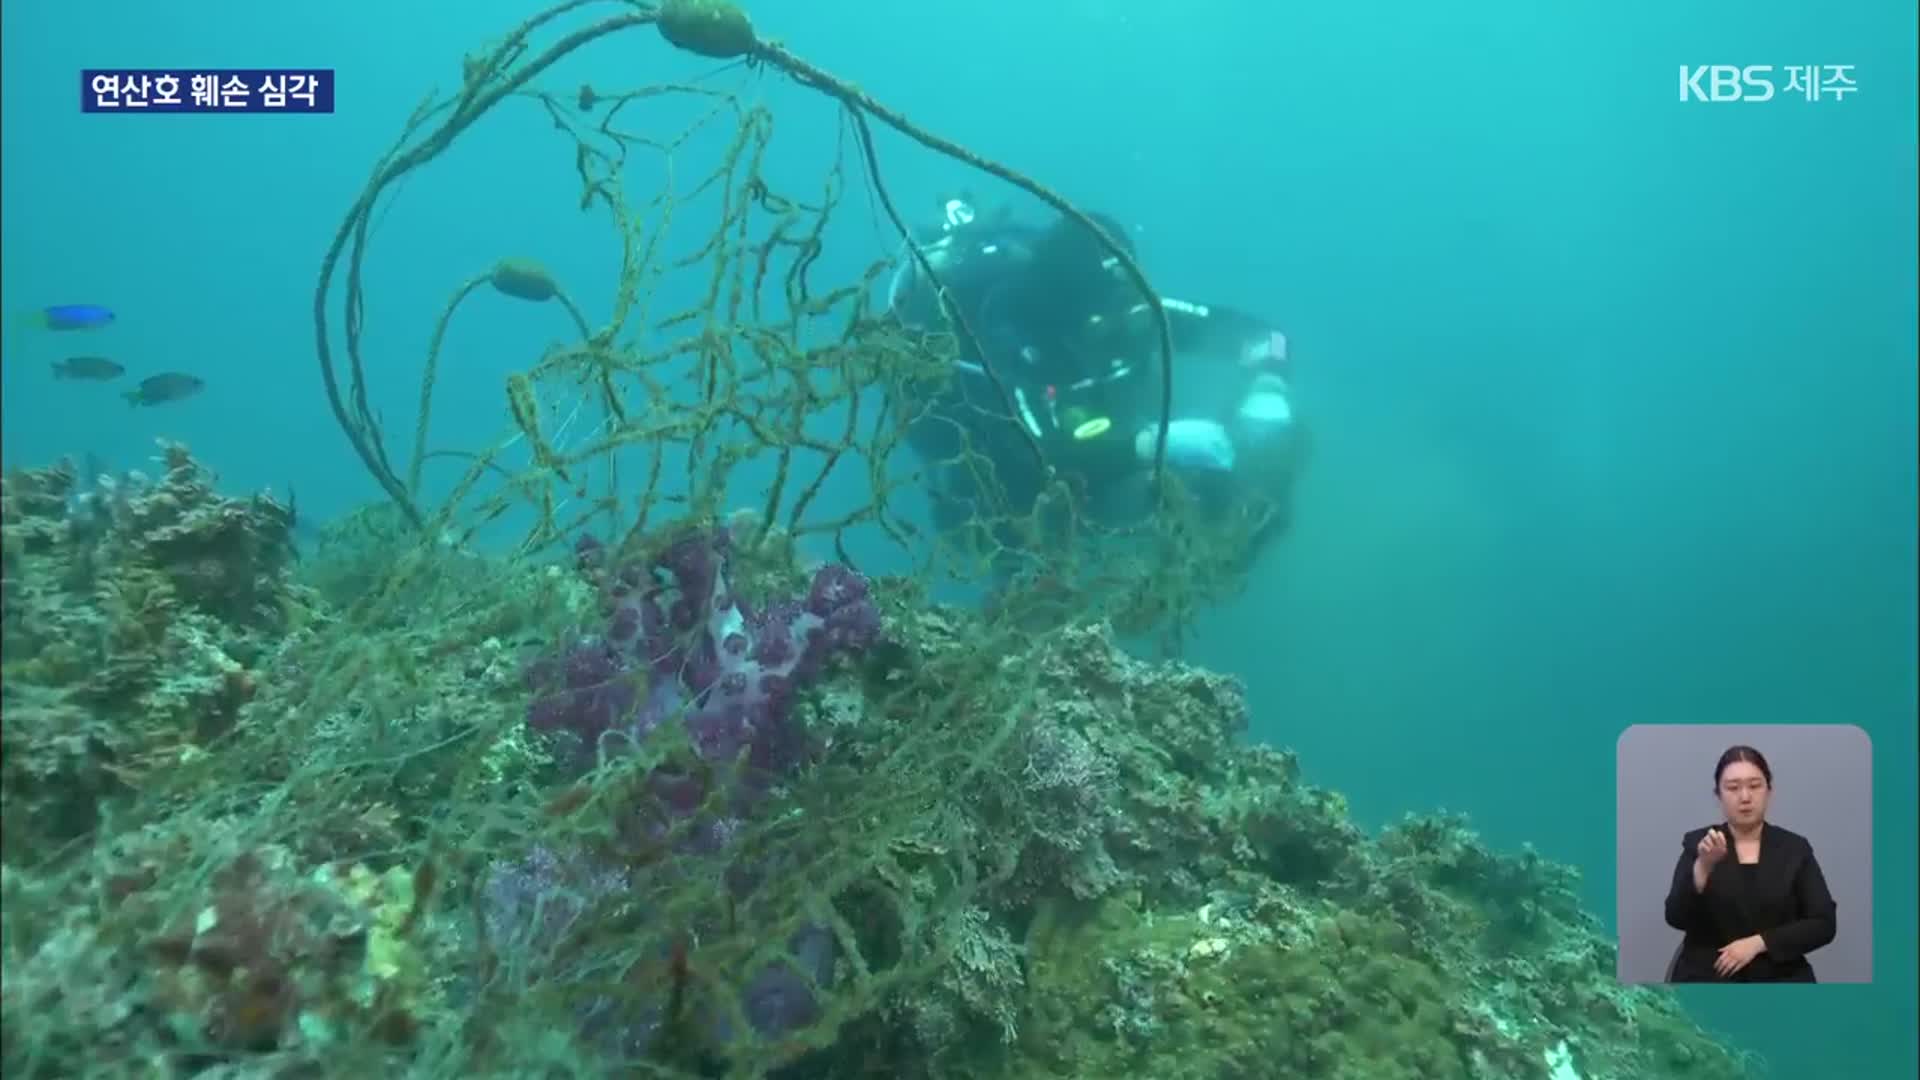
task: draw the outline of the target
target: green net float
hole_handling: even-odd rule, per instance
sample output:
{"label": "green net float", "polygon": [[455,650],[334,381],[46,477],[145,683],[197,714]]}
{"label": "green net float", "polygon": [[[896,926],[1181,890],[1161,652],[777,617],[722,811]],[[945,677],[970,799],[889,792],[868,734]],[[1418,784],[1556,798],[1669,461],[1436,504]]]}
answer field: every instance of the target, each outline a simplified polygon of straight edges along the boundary
{"label": "green net float", "polygon": [[534,302],[543,302],[553,298],[558,292],[557,284],[549,273],[539,264],[527,259],[508,258],[500,260],[490,272],[489,282],[498,291],[508,296]]}
{"label": "green net float", "polygon": [[661,6],[659,16],[660,33],[670,44],[698,55],[715,59],[732,59],[746,55],[756,49],[757,39],[749,18],[738,6],[725,0],[667,0]]}

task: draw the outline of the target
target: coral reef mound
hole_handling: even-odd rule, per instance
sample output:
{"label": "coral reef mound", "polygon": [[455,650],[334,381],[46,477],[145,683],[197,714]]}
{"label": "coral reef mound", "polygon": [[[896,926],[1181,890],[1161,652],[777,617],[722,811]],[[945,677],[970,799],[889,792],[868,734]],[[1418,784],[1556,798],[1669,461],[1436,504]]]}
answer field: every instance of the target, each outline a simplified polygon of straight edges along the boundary
{"label": "coral reef mound", "polygon": [[1097,620],[1012,636],[973,612],[931,603],[913,583],[800,560],[792,537],[748,519],[681,523],[612,547],[590,542],[552,563],[497,559],[420,537],[393,517],[359,516],[293,563],[287,510],[268,499],[223,499],[180,447],[159,480],[81,485],[69,467],[8,473],[4,493],[6,641],[3,1060],[8,1077],[715,1076],[949,1078],[1738,1078],[1755,1066],[1688,1020],[1667,992],[1616,985],[1613,947],[1574,897],[1572,871],[1529,852],[1493,851],[1459,818],[1426,814],[1369,832],[1285,750],[1244,743],[1248,706],[1235,680],[1182,663],[1135,660]]}

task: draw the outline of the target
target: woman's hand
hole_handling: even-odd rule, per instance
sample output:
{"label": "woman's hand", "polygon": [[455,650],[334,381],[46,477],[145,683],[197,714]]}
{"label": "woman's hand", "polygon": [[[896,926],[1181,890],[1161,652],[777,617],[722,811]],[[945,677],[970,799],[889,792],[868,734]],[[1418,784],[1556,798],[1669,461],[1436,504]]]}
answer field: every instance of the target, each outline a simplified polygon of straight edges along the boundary
{"label": "woman's hand", "polygon": [[1719,863],[1728,854],[1728,844],[1725,836],[1717,827],[1708,830],[1697,846],[1696,853],[1697,862],[1709,870]]}
{"label": "woman's hand", "polygon": [[1715,964],[1715,972],[1722,978],[1730,977],[1750,964],[1754,958],[1766,951],[1766,944],[1760,935],[1752,935],[1737,940],[1720,949]]}
{"label": "woman's hand", "polygon": [[1728,847],[1724,834],[1716,828],[1709,829],[1699,842],[1696,849],[1696,859],[1692,869],[1692,883],[1696,893],[1704,893],[1711,870],[1725,857]]}

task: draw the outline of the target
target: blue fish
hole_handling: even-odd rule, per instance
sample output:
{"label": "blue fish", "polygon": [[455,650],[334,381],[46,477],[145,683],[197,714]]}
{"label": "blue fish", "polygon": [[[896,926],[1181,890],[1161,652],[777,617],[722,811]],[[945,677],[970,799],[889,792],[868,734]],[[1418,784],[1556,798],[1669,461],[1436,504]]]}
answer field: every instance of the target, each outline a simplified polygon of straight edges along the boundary
{"label": "blue fish", "polygon": [[62,304],[49,306],[36,313],[36,321],[48,330],[63,331],[101,328],[113,322],[115,316],[113,311],[101,305],[87,304]]}
{"label": "blue fish", "polygon": [[114,311],[101,305],[89,304],[57,304],[19,314],[8,319],[6,344],[9,357],[16,360],[26,342],[27,335],[43,331],[67,331],[99,329],[110,325],[115,319]]}

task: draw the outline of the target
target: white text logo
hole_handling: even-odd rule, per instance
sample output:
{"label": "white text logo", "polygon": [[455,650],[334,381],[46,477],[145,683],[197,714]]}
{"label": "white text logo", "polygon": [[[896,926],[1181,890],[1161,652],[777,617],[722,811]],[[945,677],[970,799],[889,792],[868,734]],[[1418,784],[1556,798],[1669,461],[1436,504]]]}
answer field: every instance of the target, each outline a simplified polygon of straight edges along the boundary
{"label": "white text logo", "polygon": [[1733,102],[1760,103],[1779,97],[1816,101],[1826,98],[1838,100],[1857,89],[1852,65],[1790,65],[1777,69],[1785,73],[1785,86],[1780,85],[1774,65],[1679,65],[1679,101],[1684,102],[1726,103]]}

